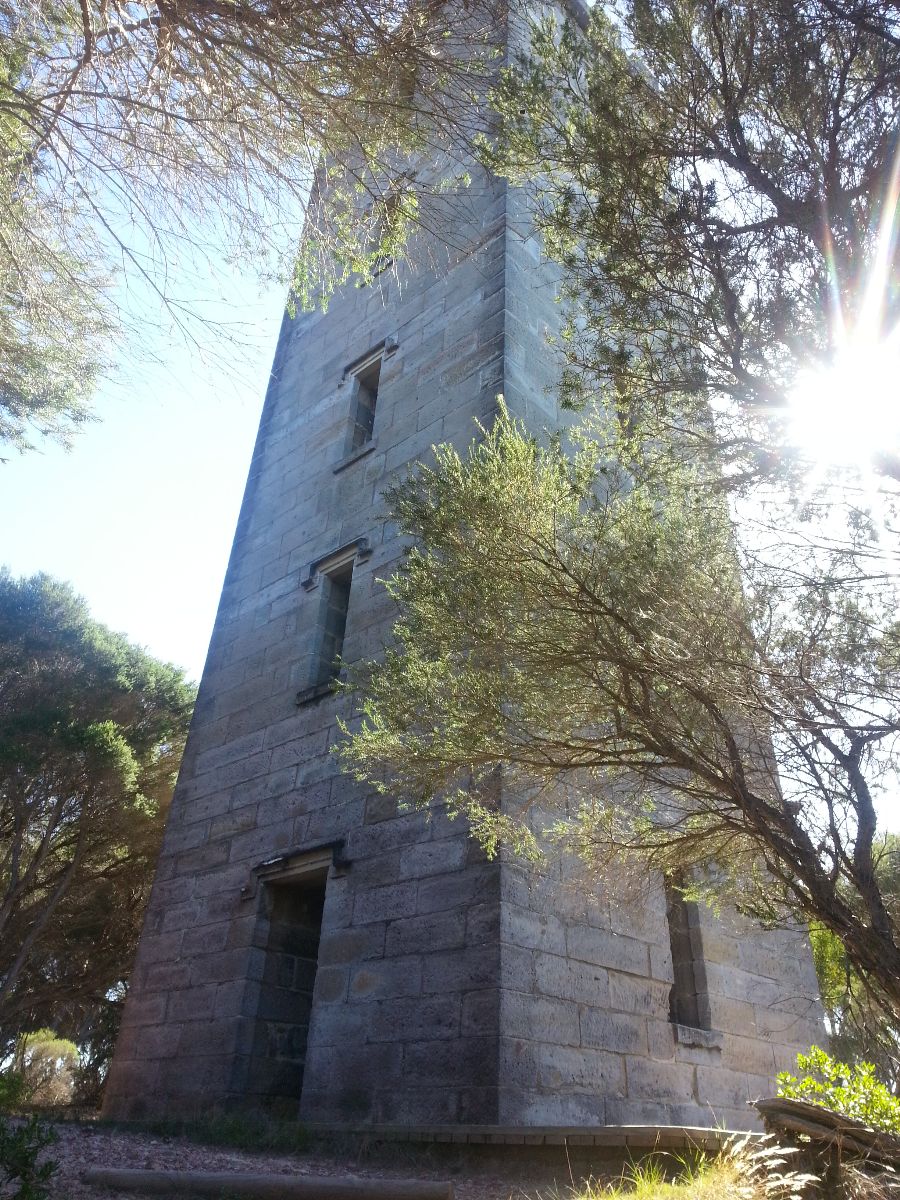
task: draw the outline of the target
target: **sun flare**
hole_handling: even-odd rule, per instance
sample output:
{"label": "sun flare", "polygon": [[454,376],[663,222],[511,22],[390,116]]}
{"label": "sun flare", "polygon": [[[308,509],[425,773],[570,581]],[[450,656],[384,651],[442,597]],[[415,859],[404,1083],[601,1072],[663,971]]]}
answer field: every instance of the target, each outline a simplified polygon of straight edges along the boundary
{"label": "sun flare", "polygon": [[870,466],[876,454],[900,452],[900,333],[896,330],[886,339],[855,338],[842,348],[828,367],[802,373],[790,398],[787,423],[789,441],[816,463],[860,467]]}
{"label": "sun flare", "polygon": [[871,468],[879,456],[900,454],[900,323],[886,329],[886,302],[890,288],[898,228],[898,204],[900,200],[900,154],[898,150],[881,215],[873,259],[853,326],[849,328],[839,295],[833,293],[830,316],[834,354],[831,363],[801,372],[789,397],[786,423],[788,439],[802,454],[819,464]]}

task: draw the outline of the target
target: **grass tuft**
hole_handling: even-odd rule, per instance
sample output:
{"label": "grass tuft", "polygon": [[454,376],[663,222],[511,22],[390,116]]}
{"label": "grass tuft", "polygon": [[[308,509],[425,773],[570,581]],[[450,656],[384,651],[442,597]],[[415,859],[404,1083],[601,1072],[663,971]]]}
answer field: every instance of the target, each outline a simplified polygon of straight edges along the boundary
{"label": "grass tuft", "polygon": [[794,1170],[791,1160],[793,1151],[779,1145],[771,1138],[739,1138],[732,1142],[718,1155],[711,1158],[701,1154],[656,1154],[627,1166],[617,1182],[590,1179],[580,1184],[562,1189],[555,1187],[538,1195],[534,1200],[806,1200],[818,1181],[814,1176]]}

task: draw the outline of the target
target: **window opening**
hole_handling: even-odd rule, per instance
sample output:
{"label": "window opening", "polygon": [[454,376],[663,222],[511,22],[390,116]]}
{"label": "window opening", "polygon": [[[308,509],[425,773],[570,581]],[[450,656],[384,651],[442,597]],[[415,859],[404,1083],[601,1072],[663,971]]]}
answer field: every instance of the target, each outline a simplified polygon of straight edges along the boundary
{"label": "window opening", "polygon": [[323,587],[322,603],[323,607],[322,633],[318,667],[314,684],[324,685],[336,678],[340,670],[340,659],[345,639],[353,566],[353,559],[330,570],[326,567],[321,568]]}
{"label": "window opening", "polygon": [[711,1029],[705,965],[703,961],[697,904],[684,898],[684,877],[679,873],[667,878],[665,883],[666,913],[673,966],[673,983],[670,993],[670,1020],[679,1025],[699,1029]]}
{"label": "window opening", "polygon": [[354,565],[371,557],[372,551],[366,537],[360,537],[310,563],[300,585],[304,591],[311,594],[312,609],[309,616],[308,668],[307,683],[297,694],[297,704],[302,705],[331,692],[330,684],[339,675],[345,639]]}
{"label": "window opening", "polygon": [[349,371],[352,381],[351,406],[351,425],[349,442],[347,450],[351,454],[372,440],[383,356],[383,347]]}

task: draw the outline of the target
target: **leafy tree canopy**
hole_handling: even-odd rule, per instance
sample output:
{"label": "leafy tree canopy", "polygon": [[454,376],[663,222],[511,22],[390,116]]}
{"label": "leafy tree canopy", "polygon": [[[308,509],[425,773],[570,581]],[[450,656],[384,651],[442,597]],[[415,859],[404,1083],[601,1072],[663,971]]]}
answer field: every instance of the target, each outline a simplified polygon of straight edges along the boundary
{"label": "leafy tree canopy", "polygon": [[[190,328],[189,307],[170,285],[174,263],[202,268],[208,253],[222,250],[259,272],[291,274],[301,227],[306,229],[294,286],[303,300],[354,270],[366,280],[418,217],[420,196],[456,176],[455,151],[473,134],[485,47],[497,20],[491,0],[465,0],[450,6],[431,0],[348,0],[341,3],[271,0],[152,0],[142,3],[0,0],[0,438],[25,449],[34,431],[63,439],[85,419],[90,392],[110,357],[108,346],[120,322],[146,320],[146,312],[129,310],[128,289],[111,287],[116,272],[160,297],[174,325]],[[410,157],[425,151],[442,160],[427,184],[409,174]]]}
{"label": "leafy tree canopy", "polygon": [[182,752],[193,702],[193,690],[176,667],[160,662],[92,619],[84,602],[66,585],[43,575],[16,581],[5,571],[0,576],[0,1045],[9,1049],[18,1034],[48,1025],[76,1039],[129,971],[162,834],[162,825]]}
{"label": "leafy tree canopy", "polygon": [[[802,373],[831,360],[855,330],[874,343],[898,321],[898,243],[893,234],[898,193],[897,114],[900,109],[900,27],[896,5],[882,0],[722,3],[717,0],[624,0],[592,8],[587,30],[548,18],[535,26],[532,49],[516,58],[492,97],[500,116],[488,156],[495,168],[529,184],[536,197],[536,221],[549,253],[564,266],[564,286],[577,314],[563,342],[569,362],[564,396],[576,405],[599,389],[614,398],[623,412],[655,413],[695,455],[713,454],[716,470],[737,481],[786,468],[792,455],[785,451],[782,420],[787,394]],[[900,462],[883,446],[881,468],[900,479]],[[715,399],[716,424],[709,423],[709,397]]]}
{"label": "leafy tree canopy", "polygon": [[[900,1080],[900,1024],[895,1013],[886,1013],[883,1007],[873,1002],[865,983],[852,967],[842,944],[832,931],[815,921],[810,930],[812,947],[832,1051],[837,1058],[845,1062],[872,1061],[878,1072],[896,1094]],[[887,832],[876,844],[875,869],[883,895],[895,914],[900,913],[900,836]]]}
{"label": "leafy tree canopy", "polygon": [[388,587],[401,612],[383,662],[356,668],[353,681],[362,691],[362,721],[338,753],[357,776],[418,803],[443,796],[467,815],[489,850],[503,838],[539,854],[529,812],[557,814],[552,834],[595,866],[693,872],[696,890],[768,921],[814,919],[838,936],[853,967],[894,1015],[900,1010],[900,934],[896,898],[883,889],[879,860],[896,858],[896,844],[878,839],[876,801],[880,788],[896,786],[892,755],[900,728],[900,637],[893,584],[855,588],[855,565],[836,554],[805,573],[790,542],[767,556],[744,552],[726,507],[704,471],[669,453],[667,443],[624,435],[616,420],[599,418],[587,432],[542,447],[503,411],[496,424],[464,457],[448,446],[389,494],[388,501],[414,546]]}

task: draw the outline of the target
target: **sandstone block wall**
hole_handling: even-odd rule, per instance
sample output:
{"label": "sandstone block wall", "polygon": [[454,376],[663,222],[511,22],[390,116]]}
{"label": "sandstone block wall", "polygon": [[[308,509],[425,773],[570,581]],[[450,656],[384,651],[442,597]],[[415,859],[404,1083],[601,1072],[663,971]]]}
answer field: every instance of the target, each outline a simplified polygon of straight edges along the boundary
{"label": "sandstone block wall", "polygon": [[[347,287],[324,313],[303,314],[283,327],[180,781],[175,796],[107,1093],[106,1112],[119,1118],[267,1104],[311,1121],[412,1124],[588,1124],[650,1121],[745,1124],[747,1098],[770,1089],[774,1070],[819,1031],[811,958],[804,943],[702,917],[713,1038],[682,1032],[667,1018],[672,972],[662,891],[649,883],[643,900],[618,894],[614,879],[585,889],[560,868],[540,876],[506,859],[488,863],[462,827],[440,813],[408,813],[338,774],[331,751],[347,701],[312,688],[320,649],[322,592],[315,584],[316,564],[345,549],[354,561],[343,654],[350,659],[377,653],[393,615],[380,580],[398,560],[403,546],[380,501],[385,484],[444,440],[464,446],[475,434],[474,418],[490,421],[498,392],[535,429],[556,423],[554,362],[545,338],[560,323],[552,272],[529,237],[521,195],[481,177],[455,212],[451,246],[423,238],[414,265],[367,288]],[[385,348],[371,443],[347,456],[351,403],[347,368],[382,343]],[[296,902],[277,895],[307,858],[326,856],[304,909],[312,923],[299,942],[282,923]],[[308,961],[317,938],[316,969],[310,992]]]}

